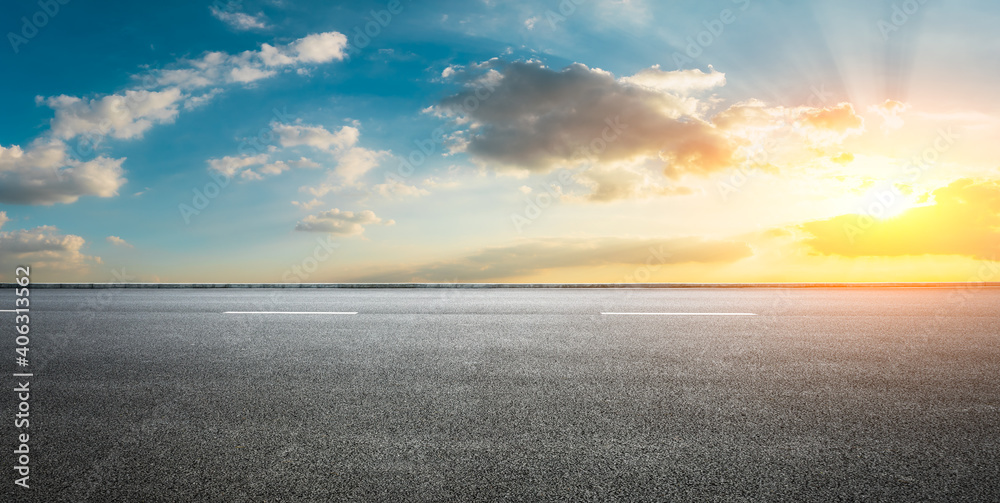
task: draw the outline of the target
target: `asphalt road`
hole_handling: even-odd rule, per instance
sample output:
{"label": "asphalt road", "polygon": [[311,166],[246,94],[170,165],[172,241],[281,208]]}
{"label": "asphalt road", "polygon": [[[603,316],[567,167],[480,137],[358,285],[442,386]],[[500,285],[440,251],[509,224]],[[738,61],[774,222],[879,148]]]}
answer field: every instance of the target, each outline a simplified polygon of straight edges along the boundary
{"label": "asphalt road", "polygon": [[[14,487],[15,383],[13,313],[3,313],[2,346],[4,502],[145,501],[631,501],[1000,501],[1000,289],[845,289],[545,290],[34,290],[31,297],[30,491]],[[602,313],[745,313],[757,316],[631,315]],[[354,314],[230,314],[226,311],[358,312]],[[4,292],[0,309],[12,308],[13,294]]]}

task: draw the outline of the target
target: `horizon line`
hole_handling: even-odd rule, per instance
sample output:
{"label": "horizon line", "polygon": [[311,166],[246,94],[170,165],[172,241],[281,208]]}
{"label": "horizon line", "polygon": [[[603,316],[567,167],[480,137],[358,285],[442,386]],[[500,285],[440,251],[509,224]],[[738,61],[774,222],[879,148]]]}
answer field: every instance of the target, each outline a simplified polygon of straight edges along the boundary
{"label": "horizon line", "polygon": [[[31,283],[28,288],[51,289],[99,289],[122,288],[175,289],[222,288],[244,289],[261,288],[298,288],[363,289],[448,288],[459,289],[524,288],[551,289],[555,288],[578,289],[626,289],[630,288],[647,289],[696,288],[848,288],[852,287],[871,288],[959,288],[963,287],[986,288],[1000,287],[1000,282],[788,282],[730,283],[468,283],[293,283],[84,283]],[[1,288],[24,288],[15,283],[5,282],[0,284]]]}

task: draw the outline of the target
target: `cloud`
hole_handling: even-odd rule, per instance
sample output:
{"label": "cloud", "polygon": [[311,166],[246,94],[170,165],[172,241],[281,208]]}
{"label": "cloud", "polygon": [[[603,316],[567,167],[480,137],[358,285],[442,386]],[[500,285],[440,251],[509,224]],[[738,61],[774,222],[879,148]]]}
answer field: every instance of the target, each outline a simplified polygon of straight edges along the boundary
{"label": "cloud", "polygon": [[864,132],[864,118],[857,114],[853,106],[849,103],[842,103],[835,106],[823,108],[799,108],[798,123],[802,128],[805,134],[815,143],[840,143],[848,136]]}
{"label": "cloud", "polygon": [[829,130],[841,133],[854,129],[860,129],[864,124],[863,118],[856,114],[853,106],[849,103],[842,103],[832,107],[816,109],[805,111],[802,115],[802,122],[812,128]]}
{"label": "cloud", "polygon": [[897,130],[903,127],[905,123],[900,114],[909,110],[910,106],[909,104],[894,100],[888,99],[880,105],[870,107],[869,109],[879,115],[884,120],[881,129],[885,132]]}
{"label": "cloud", "polygon": [[268,154],[259,154],[257,155],[226,156],[219,159],[209,159],[208,163],[210,169],[225,175],[231,177],[244,169],[249,167],[266,163],[269,158]]}
{"label": "cloud", "polygon": [[292,204],[297,207],[304,210],[310,210],[317,207],[322,206],[324,202],[316,198],[315,198],[310,201],[306,202],[292,201]]}
{"label": "cloud", "polygon": [[209,169],[230,177],[238,176],[247,180],[262,180],[264,175],[271,176],[280,174],[291,169],[315,169],[322,166],[318,163],[305,157],[300,157],[299,159],[277,160],[272,161],[272,154],[266,154],[229,156],[207,160]]}
{"label": "cloud", "polygon": [[381,161],[389,157],[390,153],[386,151],[375,151],[363,148],[356,147],[348,150],[337,157],[337,165],[334,169],[334,173],[343,179],[344,183],[350,185],[356,184],[359,179],[369,171],[379,165]]}
{"label": "cloud", "polygon": [[849,152],[845,152],[831,158],[831,161],[841,165],[847,165],[851,163],[855,160],[855,155]]}
{"label": "cloud", "polygon": [[0,232],[0,262],[6,271],[17,265],[29,264],[40,269],[71,270],[85,270],[89,265],[102,263],[100,258],[84,255],[80,251],[86,242],[81,236],[60,234],[57,228],[50,226],[41,226],[33,229]]}
{"label": "cloud", "polygon": [[259,51],[248,50],[237,54],[229,54],[222,52],[208,52],[197,59],[183,59],[163,69],[155,70],[142,78],[147,86],[173,87],[190,90],[235,83],[245,84],[273,76],[280,70],[312,64],[320,64],[343,60],[346,56],[347,37],[338,31],[312,34],[287,44],[274,46],[263,42]]}
{"label": "cloud", "polygon": [[9,219],[5,211],[0,211],[0,228],[9,221]]}
{"label": "cloud", "polygon": [[329,183],[321,183],[316,186],[306,186],[300,187],[299,191],[305,192],[317,198],[323,197],[331,192],[335,192],[341,189],[341,186]]}
{"label": "cloud", "polygon": [[320,164],[305,157],[302,157],[296,160],[291,160],[285,161],[279,160],[262,166],[259,170],[260,174],[271,175],[276,175],[291,169],[315,169],[320,167]]}
{"label": "cloud", "polygon": [[849,136],[863,133],[865,129],[864,118],[859,115],[850,103],[842,103],[828,107],[812,107],[808,106],[792,107],[771,106],[759,100],[751,99],[731,106],[713,117],[711,122],[732,137],[759,140],[762,136],[766,136],[783,146],[799,144],[803,137],[813,146],[840,143]]}
{"label": "cloud", "polygon": [[122,247],[127,248],[133,248],[135,247],[123,239],[117,236],[108,236],[106,239],[107,242],[113,245]]}
{"label": "cloud", "polygon": [[284,147],[307,146],[326,151],[334,152],[343,150],[356,144],[360,137],[360,132],[356,127],[344,126],[334,133],[321,126],[310,126],[273,123],[271,126],[273,131],[278,137],[279,143]]}
{"label": "cloud", "polygon": [[139,137],[155,124],[172,123],[178,114],[178,107],[185,97],[177,87],[162,91],[129,90],[120,95],[111,95],[96,99],[86,100],[80,98],[62,95],[45,99],[44,103],[55,111],[55,116],[51,121],[51,132],[56,138],[69,139],[85,134],[90,137],[109,136],[120,139],[130,139]]}
{"label": "cloud", "polygon": [[229,2],[223,10],[214,5],[209,8],[212,15],[232,28],[239,31],[258,30],[265,30],[271,28],[267,23],[267,19],[261,12],[254,15],[250,15],[236,10],[239,6],[238,2]]}
{"label": "cloud", "polygon": [[[199,107],[223,91],[218,86],[229,84],[247,84],[276,75],[282,68],[344,60],[347,37],[337,31],[309,35],[285,45],[274,46],[264,43],[259,51],[248,50],[238,54],[208,52],[198,59],[182,59],[162,69],[153,70],[136,78],[142,81],[140,86],[123,92],[89,100],[65,95],[35,99],[56,111],[51,123],[51,133],[59,138],[67,139],[82,135],[101,137],[108,135],[121,139],[138,138],[153,125],[173,122],[177,115],[179,107],[190,109]],[[202,92],[198,91],[209,87],[214,88]]]}
{"label": "cloud", "polygon": [[[0,148],[0,202],[16,204],[37,204],[72,203],[82,196],[112,197],[125,182],[121,165],[124,159],[114,159],[99,155],[85,162],[80,160],[90,157],[103,138],[137,139],[155,125],[173,123],[182,108],[186,110],[201,106],[223,91],[219,86],[232,83],[249,83],[274,75],[283,68],[341,60],[345,57],[346,37],[336,31],[309,35],[285,45],[275,46],[263,43],[259,51],[246,51],[233,55],[220,52],[210,52],[195,60],[182,59],[167,67],[136,76],[140,84],[119,93],[89,98],[66,96],[36,97],[37,103],[46,105],[54,110],[49,130],[34,140],[26,151],[17,145]],[[275,164],[263,168],[265,173],[281,172],[288,165]],[[71,147],[64,142],[77,137],[77,143]],[[248,177],[260,177],[259,173],[251,173]]]}
{"label": "cloud", "polygon": [[734,104],[715,115],[712,119],[713,124],[722,129],[744,135],[749,131],[765,131],[779,129],[787,125],[787,118],[794,114],[783,107],[772,107],[760,100],[752,99]]}
{"label": "cloud", "polygon": [[532,275],[551,269],[582,267],[597,267],[613,265],[627,265],[703,263],[730,263],[751,256],[752,252],[746,242],[711,240],[694,237],[667,239],[639,239],[607,237],[603,238],[549,238],[525,240],[513,244],[482,249],[459,259],[438,262],[369,275],[355,279],[362,282],[429,282],[452,281],[458,278],[463,281],[504,280]]}
{"label": "cloud", "polygon": [[[360,138],[360,131],[354,126],[344,126],[336,131],[330,131],[321,126],[282,123],[274,122],[270,128],[276,136],[278,144],[283,148],[307,147],[331,155],[336,163],[335,167],[330,171],[331,175],[338,177],[342,185],[356,185],[361,177],[392,155],[387,151],[377,151],[355,146]],[[275,147],[268,153],[253,155],[227,156],[208,160],[209,169],[231,177],[237,175],[247,180],[260,180],[265,175],[276,175],[293,168],[316,169],[322,165],[304,156],[294,160],[275,159],[281,154],[281,149]],[[322,187],[312,189],[313,195],[320,196],[337,189],[339,185],[326,184]],[[250,169],[258,165],[259,169]]]}
{"label": "cloud", "polygon": [[335,60],[341,60],[346,57],[347,37],[339,32],[328,32],[324,33],[311,34],[288,45],[284,50],[279,48],[279,52],[283,52],[293,59],[294,64],[303,63],[324,63]]}
{"label": "cloud", "polygon": [[117,195],[119,189],[125,182],[121,165],[125,158],[113,159],[101,156],[85,162],[68,158],[65,145],[59,140],[35,141],[26,152],[16,145],[8,148],[0,146],[0,202],[8,204],[47,205],[58,203],[71,203],[84,196],[111,197]]}
{"label": "cloud", "polygon": [[614,163],[597,165],[575,175],[573,179],[591,191],[582,198],[591,202],[608,202],[623,199],[642,199],[655,196],[689,195],[695,193],[691,188],[675,185],[654,171],[641,165],[626,163]]}
{"label": "cloud", "polygon": [[713,71],[707,75],[698,71],[664,72],[655,67],[625,79],[617,79],[609,73],[577,63],[556,72],[535,61],[504,63],[492,60],[477,66],[489,70],[475,78],[464,71],[452,73],[466,79],[466,89],[441,101],[433,110],[440,115],[456,119],[467,138],[467,152],[476,160],[500,170],[524,170],[541,173],[587,161],[599,163],[656,160],[667,175],[674,177],[684,173],[709,173],[733,166],[737,146],[720,130],[700,117],[703,106],[698,100],[681,95],[690,91],[707,89],[724,83],[724,74]]}
{"label": "cloud", "polygon": [[222,88],[214,88],[199,95],[190,96],[185,99],[183,106],[184,110],[192,110],[207,104],[213,99],[224,91]]}
{"label": "cloud", "polygon": [[321,126],[310,126],[283,124],[274,124],[272,127],[282,147],[294,147],[304,145],[333,154],[338,164],[332,172],[338,176],[348,185],[355,184],[360,178],[390,155],[389,152],[371,150],[354,146],[362,135],[358,128],[351,126],[344,126],[334,133]]}
{"label": "cloud", "polygon": [[979,182],[969,179],[961,179],[930,193],[933,204],[911,208],[894,218],[877,220],[865,215],[842,215],[830,219],[808,222],[799,227],[809,235],[804,242],[818,253],[850,257],[873,256],[935,255],[961,255],[979,259],[996,260],[1000,247],[1000,181]]}
{"label": "cloud", "polygon": [[386,198],[394,198],[417,197],[429,195],[429,191],[412,185],[408,185],[394,175],[386,178],[384,183],[372,186],[372,192]]}
{"label": "cloud", "polygon": [[[387,151],[377,151],[355,146],[359,142],[360,134],[358,128],[351,126],[344,126],[333,133],[321,126],[281,124],[274,123],[272,127],[282,147],[306,146],[332,154],[337,164],[331,172],[346,185],[354,185],[367,173],[392,155]],[[323,195],[336,187],[331,186],[328,190],[324,190]]]}
{"label": "cloud", "polygon": [[659,91],[686,94],[693,91],[703,91],[724,86],[726,82],[725,74],[717,71],[710,67],[710,71],[706,73],[699,69],[672,71],[661,71],[659,64],[641,71],[632,76],[620,78],[620,82],[636,85]]}
{"label": "cloud", "polygon": [[390,220],[385,222],[368,209],[359,212],[343,211],[335,208],[315,215],[309,215],[296,225],[295,230],[305,232],[321,232],[344,236],[360,235],[365,231],[365,226],[379,224],[392,225],[396,222]]}

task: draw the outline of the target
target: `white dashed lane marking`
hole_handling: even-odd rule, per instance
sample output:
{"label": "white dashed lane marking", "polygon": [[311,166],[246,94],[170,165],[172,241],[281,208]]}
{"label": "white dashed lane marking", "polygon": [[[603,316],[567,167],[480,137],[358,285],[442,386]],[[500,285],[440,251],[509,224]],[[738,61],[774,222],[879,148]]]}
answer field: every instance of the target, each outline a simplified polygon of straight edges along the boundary
{"label": "white dashed lane marking", "polygon": [[223,314],[278,314],[301,315],[355,315],[359,312],[295,312],[273,311],[228,311]]}

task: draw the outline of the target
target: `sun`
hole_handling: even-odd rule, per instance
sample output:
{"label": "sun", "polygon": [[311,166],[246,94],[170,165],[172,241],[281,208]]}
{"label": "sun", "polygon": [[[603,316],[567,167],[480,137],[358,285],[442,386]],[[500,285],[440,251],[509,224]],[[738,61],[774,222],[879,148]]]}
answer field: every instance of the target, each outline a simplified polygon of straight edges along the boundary
{"label": "sun", "polygon": [[916,206],[916,201],[910,196],[905,195],[896,186],[876,186],[868,191],[862,198],[862,212],[876,220],[883,221],[898,217],[905,213]]}

